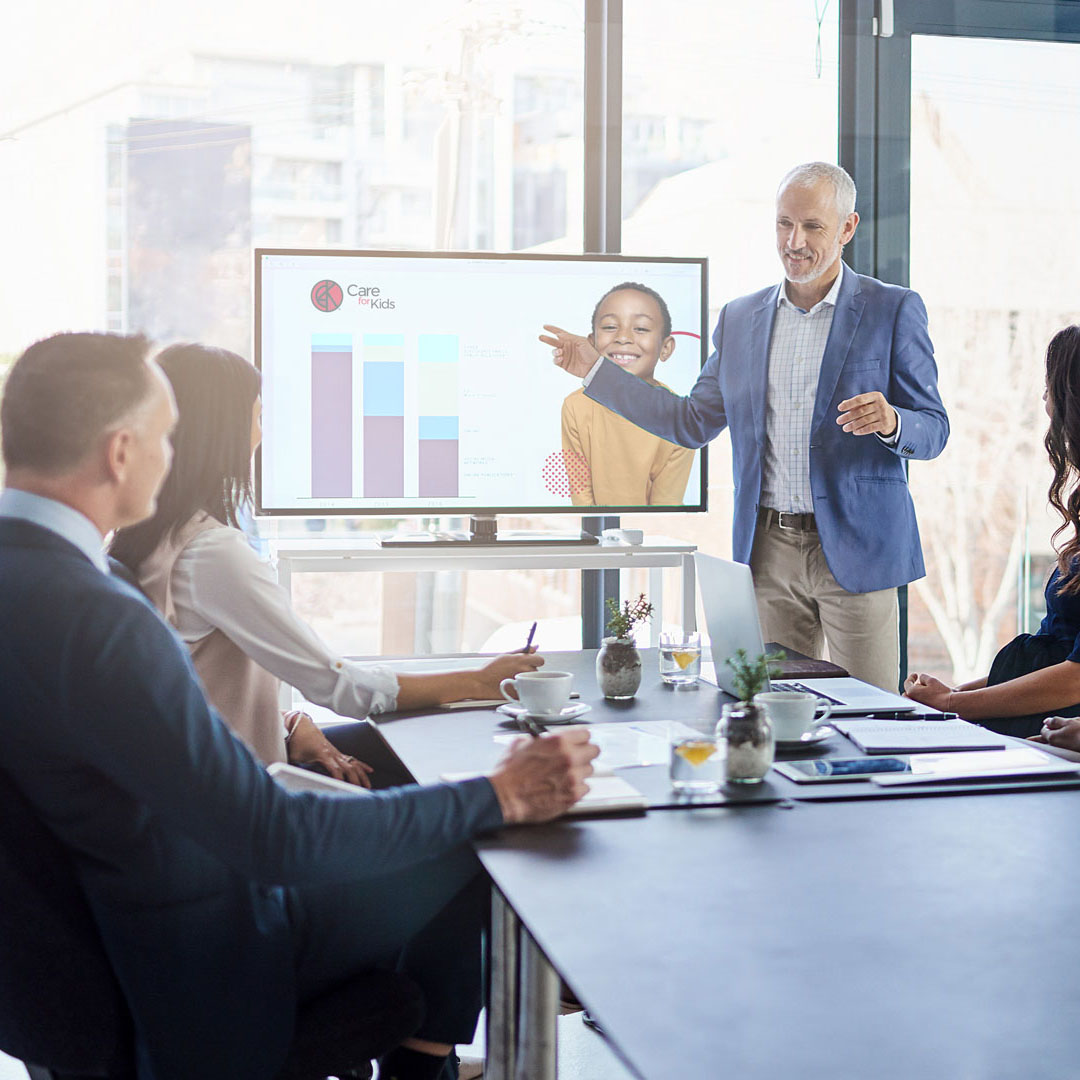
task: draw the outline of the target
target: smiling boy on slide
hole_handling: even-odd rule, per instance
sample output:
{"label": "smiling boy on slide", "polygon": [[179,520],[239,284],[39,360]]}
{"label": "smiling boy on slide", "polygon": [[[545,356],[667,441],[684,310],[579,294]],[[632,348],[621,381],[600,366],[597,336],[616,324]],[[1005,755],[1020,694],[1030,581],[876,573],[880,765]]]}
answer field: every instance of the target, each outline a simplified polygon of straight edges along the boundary
{"label": "smiling boy on slide", "polygon": [[[681,505],[695,453],[651,434],[587,396],[579,388],[566,397],[562,407],[562,446],[567,462],[573,504],[610,506]],[[676,345],[667,304],[655,290],[638,283],[624,282],[609,290],[595,307],[588,342],[598,355],[604,355],[633,375],[655,386],[665,386],[653,377],[658,363],[668,360]],[[558,347],[559,339],[541,334],[540,341]],[[587,475],[575,468],[582,461],[587,467]],[[565,335],[558,327],[545,326],[546,330]]]}

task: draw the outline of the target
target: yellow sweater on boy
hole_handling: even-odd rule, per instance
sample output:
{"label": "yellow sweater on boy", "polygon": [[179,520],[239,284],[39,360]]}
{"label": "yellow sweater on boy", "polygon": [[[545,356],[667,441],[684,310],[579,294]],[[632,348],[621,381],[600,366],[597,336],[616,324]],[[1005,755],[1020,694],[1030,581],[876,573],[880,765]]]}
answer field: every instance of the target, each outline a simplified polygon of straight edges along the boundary
{"label": "yellow sweater on boy", "polygon": [[647,505],[682,505],[689,475],[694,459],[694,452],[653,435],[585,395],[584,389],[577,389],[565,399],[562,408],[562,445],[564,451],[582,455],[588,466],[588,478],[576,479],[577,470],[568,461],[568,471],[571,476],[571,497],[574,505],[624,506]]}

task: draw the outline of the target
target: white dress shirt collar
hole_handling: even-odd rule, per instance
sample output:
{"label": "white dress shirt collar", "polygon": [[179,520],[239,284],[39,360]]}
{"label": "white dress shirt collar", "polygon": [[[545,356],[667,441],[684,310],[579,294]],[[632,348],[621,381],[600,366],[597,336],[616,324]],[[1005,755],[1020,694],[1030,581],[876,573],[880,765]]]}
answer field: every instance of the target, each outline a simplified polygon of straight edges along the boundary
{"label": "white dress shirt collar", "polygon": [[835,307],[843,278],[846,271],[841,259],[840,270],[837,276],[825,297],[811,308],[805,311],[790,301],[786,293],[786,279],[781,281],[776,303],[778,307],[782,304],[786,304],[795,310],[807,315],[814,314],[825,305]]}
{"label": "white dress shirt collar", "polygon": [[103,538],[95,525],[83,514],[62,502],[10,487],[0,492],[0,517],[24,520],[55,533],[79,549],[101,572],[108,573],[108,564],[103,548]]}

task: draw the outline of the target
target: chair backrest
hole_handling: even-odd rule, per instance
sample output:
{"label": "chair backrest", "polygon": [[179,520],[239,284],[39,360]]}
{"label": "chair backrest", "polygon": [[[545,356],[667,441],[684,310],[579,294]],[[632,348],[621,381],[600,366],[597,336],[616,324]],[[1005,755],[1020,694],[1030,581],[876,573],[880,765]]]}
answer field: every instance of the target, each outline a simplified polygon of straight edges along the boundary
{"label": "chair backrest", "polygon": [[16,1058],[63,1072],[94,1076],[116,1076],[130,1070],[132,1047],[131,1022],[91,914],[77,882],[68,855],[6,773],[0,770],[0,1049]]}

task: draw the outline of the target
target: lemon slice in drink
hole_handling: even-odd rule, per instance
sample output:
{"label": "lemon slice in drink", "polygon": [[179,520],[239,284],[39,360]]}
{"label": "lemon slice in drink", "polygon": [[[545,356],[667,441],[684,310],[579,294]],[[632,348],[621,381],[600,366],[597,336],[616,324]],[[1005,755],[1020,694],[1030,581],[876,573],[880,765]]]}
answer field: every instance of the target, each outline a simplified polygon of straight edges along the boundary
{"label": "lemon slice in drink", "polygon": [[690,764],[695,767],[699,766],[716,752],[716,744],[712,741],[700,740],[698,741],[689,741],[676,747],[676,752]]}
{"label": "lemon slice in drink", "polygon": [[685,670],[685,668],[697,658],[698,653],[689,651],[673,651],[672,657],[678,665],[680,669]]}

